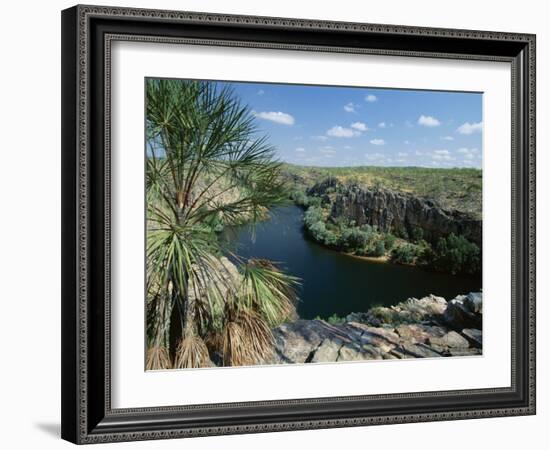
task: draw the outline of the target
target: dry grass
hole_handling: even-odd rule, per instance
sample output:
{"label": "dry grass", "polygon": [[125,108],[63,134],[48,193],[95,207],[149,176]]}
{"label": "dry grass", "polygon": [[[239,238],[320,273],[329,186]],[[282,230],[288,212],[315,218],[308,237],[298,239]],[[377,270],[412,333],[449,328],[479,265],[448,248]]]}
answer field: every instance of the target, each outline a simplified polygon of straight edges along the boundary
{"label": "dry grass", "polygon": [[224,365],[229,366],[237,366],[261,364],[270,358],[273,353],[274,342],[272,333],[266,321],[257,314],[251,311],[243,310],[236,313],[235,317],[226,324],[223,337],[223,355]]}
{"label": "dry grass", "polygon": [[180,342],[176,351],[174,366],[175,369],[208,367],[212,365],[209,356],[207,346],[201,338],[197,336],[190,336],[182,339]]}
{"label": "dry grass", "polygon": [[146,370],[162,370],[171,369],[172,366],[167,348],[163,346],[155,346],[149,348],[147,352],[146,363]]}
{"label": "dry grass", "polygon": [[205,336],[204,341],[209,351],[213,353],[216,352],[222,352],[224,339],[223,334],[219,332],[210,332]]}

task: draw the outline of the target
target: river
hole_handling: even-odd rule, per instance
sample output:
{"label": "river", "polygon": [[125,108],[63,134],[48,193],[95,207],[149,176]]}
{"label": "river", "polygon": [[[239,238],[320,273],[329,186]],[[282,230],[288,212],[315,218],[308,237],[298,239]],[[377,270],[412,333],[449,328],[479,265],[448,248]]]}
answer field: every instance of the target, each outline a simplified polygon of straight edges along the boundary
{"label": "river", "polygon": [[352,312],[363,312],[376,305],[392,305],[411,297],[419,298],[430,293],[444,297],[448,300],[457,295],[480,290],[481,286],[480,278],[430,272],[418,268],[362,259],[330,250],[306,238],[302,228],[303,209],[293,205],[278,208],[271,211],[271,219],[256,225],[254,237],[249,226],[238,227],[232,230],[225,230],[224,235],[232,251],[244,258],[263,258],[277,262],[289,273],[300,278],[298,313],[301,318],[311,319],[317,316],[325,318],[334,314],[344,316]]}

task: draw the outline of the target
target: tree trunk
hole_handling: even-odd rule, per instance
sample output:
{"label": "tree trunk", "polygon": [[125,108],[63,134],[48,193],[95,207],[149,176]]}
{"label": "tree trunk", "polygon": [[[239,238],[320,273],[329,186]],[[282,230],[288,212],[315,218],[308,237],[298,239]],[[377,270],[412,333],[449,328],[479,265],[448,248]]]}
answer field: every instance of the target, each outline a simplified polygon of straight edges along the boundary
{"label": "tree trunk", "polygon": [[154,301],[153,310],[153,327],[151,339],[152,346],[158,347],[163,346],[168,348],[168,337],[170,325],[170,318],[172,311],[172,303],[166,293],[162,292],[158,296]]}

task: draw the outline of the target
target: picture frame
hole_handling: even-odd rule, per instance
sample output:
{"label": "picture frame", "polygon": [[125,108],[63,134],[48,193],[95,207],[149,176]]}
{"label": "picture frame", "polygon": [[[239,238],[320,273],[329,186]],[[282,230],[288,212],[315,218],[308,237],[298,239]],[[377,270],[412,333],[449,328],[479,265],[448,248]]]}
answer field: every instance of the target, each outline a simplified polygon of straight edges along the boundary
{"label": "picture frame", "polygon": [[[295,19],[78,5],[62,11],[62,438],[78,444],[371,425],[494,417],[535,414],[535,40],[535,35],[525,34]],[[111,44],[116,41],[154,42],[160,45],[185,42],[200,45],[360,54],[456,60],[499,61],[511,64],[511,147],[512,151],[511,192],[512,261],[511,306],[511,383],[508,387],[368,395],[286,399],[261,401],[125,408],[112,408],[111,379],[113,364],[111,352],[111,283],[110,184],[112,180],[110,154]]]}

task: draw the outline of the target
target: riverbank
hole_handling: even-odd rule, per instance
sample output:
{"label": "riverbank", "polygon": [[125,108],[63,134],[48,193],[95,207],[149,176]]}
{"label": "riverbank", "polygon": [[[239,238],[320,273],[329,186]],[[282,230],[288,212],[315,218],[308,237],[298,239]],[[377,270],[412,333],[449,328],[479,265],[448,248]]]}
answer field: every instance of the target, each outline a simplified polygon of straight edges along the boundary
{"label": "riverbank", "polygon": [[267,364],[309,363],[418,358],[434,358],[456,356],[474,356],[482,354],[482,293],[471,293],[467,295],[460,295],[448,301],[441,297],[430,295],[420,299],[412,298],[393,306],[372,308],[365,313],[350,313],[341,324],[334,325],[322,320],[298,320],[294,322],[282,324],[273,330],[276,345],[274,356],[268,360]]}
{"label": "riverbank", "polygon": [[344,317],[353,311],[366,311],[376,305],[390,306],[401,300],[412,297],[421,298],[432,292],[449,299],[461,293],[479,291],[481,287],[481,279],[475,276],[455,275],[444,273],[427,271],[413,266],[385,263],[383,259],[353,256],[320,245],[305,235],[303,228],[303,210],[294,204],[271,210],[271,219],[257,225],[254,236],[246,225],[226,232],[228,257],[234,252],[244,259],[257,258],[278,262],[285,271],[302,280],[298,290],[299,301],[297,305],[298,313],[301,319],[328,318],[335,314],[339,317]]}
{"label": "riverbank", "polygon": [[481,220],[461,211],[444,209],[433,200],[395,191],[351,183],[345,184],[334,178],[328,178],[318,182],[304,191],[294,191],[292,197],[296,204],[304,208],[304,229],[312,240],[331,249],[355,256],[384,257],[391,263],[422,267],[428,270],[454,274],[481,275]]}

